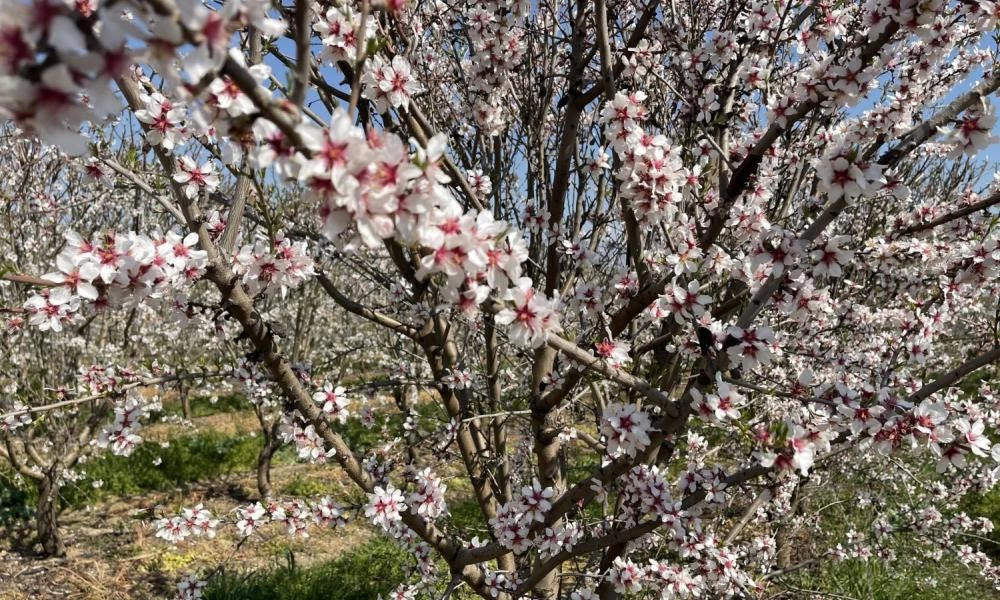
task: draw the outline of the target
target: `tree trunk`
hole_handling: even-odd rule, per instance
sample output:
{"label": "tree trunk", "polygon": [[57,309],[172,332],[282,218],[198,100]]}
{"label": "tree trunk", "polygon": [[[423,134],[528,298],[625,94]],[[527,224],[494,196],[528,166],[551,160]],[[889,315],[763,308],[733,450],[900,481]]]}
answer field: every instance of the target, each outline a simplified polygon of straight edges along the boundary
{"label": "tree trunk", "polygon": [[272,491],[270,473],[272,458],[274,454],[280,446],[278,435],[278,428],[281,420],[276,420],[272,427],[262,427],[264,442],[259,454],[257,464],[257,486],[262,502],[268,500]]}
{"label": "tree trunk", "polygon": [[[556,355],[553,349],[544,346],[535,352],[535,362],[533,366],[532,425],[532,431],[534,442],[534,452],[538,468],[538,477],[542,486],[555,488],[557,495],[565,490],[565,462],[561,452],[561,444],[558,438],[559,426],[551,410],[536,408],[534,404],[542,398],[542,379],[552,372]],[[559,596],[560,573],[562,569],[561,565],[551,571],[535,585],[532,591],[532,598],[543,600],[556,600]],[[561,519],[553,523],[554,528],[561,524]]]}
{"label": "tree trunk", "polygon": [[779,569],[787,569],[792,563],[793,551],[793,522],[795,517],[799,510],[802,499],[802,482],[800,481],[794,489],[790,502],[790,507],[788,513],[779,525],[776,535],[776,564]]}
{"label": "tree trunk", "polygon": [[[393,396],[395,404],[405,419],[409,417],[411,413],[411,409],[406,397],[406,389],[401,385],[393,388]],[[417,449],[417,444],[418,436],[416,430],[407,435],[407,458],[408,464],[415,465],[419,464],[419,455]]]}
{"label": "tree trunk", "polygon": [[[611,545],[606,549],[600,565],[600,572],[606,573],[613,564],[615,559],[621,556],[626,551],[626,543]],[[600,600],[616,600],[621,596],[615,589],[614,585],[605,577],[600,583],[597,589],[597,593]]]}
{"label": "tree trunk", "polygon": [[271,460],[273,453],[270,444],[266,443],[261,449],[258,459],[257,470],[257,486],[262,501],[266,500],[270,497],[271,491],[270,472]]}
{"label": "tree trunk", "polygon": [[189,393],[189,389],[182,380],[178,386],[178,392],[182,407],[182,412],[184,419],[189,420],[191,419],[191,409]]}
{"label": "tree trunk", "polygon": [[39,494],[36,521],[38,540],[41,545],[45,555],[60,557],[65,555],[66,551],[65,544],[60,532],[58,523],[59,509],[59,493],[60,487],[54,480],[54,475],[47,473],[44,479],[40,480],[38,484],[38,490]]}

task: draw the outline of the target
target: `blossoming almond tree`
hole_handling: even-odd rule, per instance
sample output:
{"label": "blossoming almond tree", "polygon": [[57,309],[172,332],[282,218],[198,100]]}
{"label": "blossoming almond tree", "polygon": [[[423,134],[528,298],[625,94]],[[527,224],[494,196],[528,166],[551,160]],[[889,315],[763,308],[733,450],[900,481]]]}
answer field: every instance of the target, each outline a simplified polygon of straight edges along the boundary
{"label": "blossoming almond tree", "polygon": [[[0,372],[4,397],[0,402],[0,450],[12,471],[6,472],[37,491],[36,526],[40,546],[46,554],[63,554],[65,544],[59,526],[60,496],[68,488],[101,483],[88,477],[88,462],[105,452],[128,456],[143,441],[142,423],[160,410],[161,390],[182,405],[184,419],[191,417],[187,400],[192,389],[203,395],[221,392],[236,384],[260,422],[263,442],[258,460],[258,489],[262,498],[270,497],[270,465],[273,454],[293,432],[285,430],[279,393],[236,344],[219,343],[221,312],[202,301],[197,291],[181,300],[175,289],[164,295],[161,279],[172,273],[188,273],[200,256],[192,241],[172,231],[148,240],[157,251],[143,253],[138,236],[119,240],[108,232],[123,221],[155,232],[164,221],[163,215],[147,211],[140,215],[133,190],[110,185],[91,162],[76,166],[57,151],[43,149],[23,138],[13,139],[8,132],[2,183],[6,227],[0,245],[6,257],[0,295],[5,324],[4,339],[8,358]],[[324,372],[343,367],[343,356],[352,356],[352,364],[365,368],[358,354],[378,347],[369,332],[352,335],[350,323],[330,322],[337,314],[315,303],[323,291],[317,287],[275,304],[260,300],[272,323],[301,332],[289,353],[301,378],[308,383],[310,366],[302,361],[306,356]],[[34,309],[54,305],[53,294],[73,291],[95,304],[85,319],[73,319],[62,313]],[[322,407],[343,423],[349,396],[339,387],[340,395]],[[343,342],[311,348],[317,335],[336,327]],[[58,270],[38,278],[18,274],[20,270],[43,271],[55,256]],[[114,290],[126,280],[143,293],[122,295]],[[119,151],[110,165],[130,164],[128,153]],[[32,322],[49,333],[39,338]],[[255,246],[245,245],[242,252],[249,255]],[[32,288],[42,290],[26,302]],[[100,276],[103,269],[111,283],[107,285]]]}
{"label": "blossoming almond tree", "polygon": [[[4,320],[4,360],[0,373],[1,388],[0,454],[5,460],[7,474],[29,481],[37,491],[36,522],[39,543],[45,553],[59,555],[66,549],[59,527],[60,491],[81,481],[87,461],[102,451],[128,455],[142,440],[144,419],[159,406],[158,396],[147,394],[155,388],[216,381],[218,373],[188,345],[205,341],[197,326],[183,332],[178,323],[165,321],[150,309],[154,301],[137,302],[133,293],[120,296],[123,315],[97,311],[73,323],[66,313],[82,298],[98,307],[132,281],[111,264],[145,257],[182,273],[199,255],[175,234],[155,238],[158,251],[144,253],[137,237],[96,236],[84,238],[68,229],[83,226],[100,232],[123,221],[152,224],[158,220],[156,214],[138,215],[131,191],[110,189],[87,171],[86,165],[72,165],[57,151],[43,148],[5,132],[2,189],[5,228],[0,243],[5,259],[0,294]],[[79,261],[74,258],[88,245],[90,254],[102,260]],[[21,270],[46,272],[40,279],[17,274]],[[148,276],[141,287],[162,292]],[[166,373],[156,361],[169,360],[171,371]],[[157,301],[169,304],[174,298],[170,292]],[[134,276],[141,280],[137,262],[133,262]],[[55,256],[55,270],[45,271]],[[28,298],[30,288],[41,291]],[[185,358],[173,360],[183,349]],[[44,336],[36,335],[38,329],[48,331]],[[174,341],[164,346],[164,337]]]}
{"label": "blossoming almond tree", "polygon": [[[54,285],[24,301],[25,321],[46,336],[99,310],[172,294],[176,311],[191,307],[190,290],[212,288],[210,300],[252,362],[283,395],[282,414],[302,458],[337,463],[369,499],[356,512],[418,556],[416,575],[397,590],[399,597],[461,587],[486,598],[613,598],[642,591],[664,597],[756,596],[787,572],[847,556],[893,557],[894,534],[917,536],[928,554],[951,552],[996,584],[1000,574],[975,541],[989,526],[953,513],[963,495],[995,485],[997,458],[988,436],[1000,417],[990,382],[1000,358],[1000,233],[996,227],[1000,188],[977,168],[994,140],[998,3],[982,0],[672,2],[642,1],[309,2],[132,0],[78,3],[4,1],[1,110],[23,133],[54,145],[176,220],[163,242],[148,232],[120,232],[110,242],[70,236],[52,267]],[[278,332],[261,307],[314,280],[335,306],[380,330],[430,377],[450,422],[437,433],[422,436],[418,418],[408,418],[399,442],[362,456],[335,429],[347,406],[295,372],[288,354],[301,333]],[[791,550],[813,480],[847,487],[852,472],[912,499],[877,512],[870,536],[851,534],[793,565]],[[248,506],[221,520],[198,507],[160,521],[161,537],[176,540],[232,523],[247,538],[266,519],[300,535],[309,524],[338,524],[348,508],[329,501]],[[479,509],[483,531],[465,531],[446,518],[457,465]],[[109,147],[91,143],[110,132],[159,168],[142,176],[109,158]],[[279,185],[297,195],[294,210],[276,211],[259,190]],[[196,598],[201,587],[185,580],[179,594]]]}

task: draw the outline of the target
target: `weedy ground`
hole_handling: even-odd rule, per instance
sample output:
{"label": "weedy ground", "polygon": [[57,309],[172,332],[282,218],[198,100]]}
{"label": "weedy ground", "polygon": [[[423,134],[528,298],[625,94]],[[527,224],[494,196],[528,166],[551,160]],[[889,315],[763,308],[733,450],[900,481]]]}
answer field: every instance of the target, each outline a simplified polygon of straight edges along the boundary
{"label": "weedy ground", "polygon": [[[340,529],[312,528],[308,539],[293,539],[274,525],[262,530],[256,543],[238,544],[233,527],[222,527],[214,539],[192,538],[174,546],[155,538],[152,520],[200,503],[219,516],[257,497],[254,467],[260,443],[256,418],[239,398],[222,398],[216,403],[195,399],[190,424],[173,419],[178,407],[167,405],[167,418],[144,429],[145,442],[129,457],[101,457],[83,466],[88,478],[63,490],[65,509],[61,520],[69,551],[65,558],[40,558],[29,528],[32,494],[0,467],[0,600],[151,600],[173,597],[177,581],[189,573],[203,573],[224,566],[205,591],[205,600],[374,600],[389,593],[404,577],[404,568],[412,559],[356,518]],[[769,599],[950,600],[957,598],[1000,598],[981,584],[975,573],[950,558],[934,565],[906,557],[904,544],[902,560],[889,567],[875,560],[831,563],[781,579],[764,596]],[[271,478],[277,496],[314,498],[325,495],[358,499],[358,493],[338,468],[297,463],[290,448],[276,455]],[[482,526],[477,507],[460,477],[449,480],[451,522],[464,528]],[[968,513],[1000,519],[1000,491],[969,501]],[[342,432],[354,445],[373,446],[381,434],[357,426]],[[829,530],[852,528],[850,507],[845,505],[840,513],[831,514]],[[583,477],[589,464],[572,465]],[[452,598],[465,598],[468,593],[460,588]]]}
{"label": "weedy ground", "polygon": [[[143,430],[146,441],[129,457],[103,457],[83,466],[88,478],[63,490],[64,511],[60,519],[69,551],[64,558],[40,558],[25,516],[30,518],[32,495],[6,472],[0,472],[0,600],[71,599],[150,599],[171,597],[177,581],[189,573],[203,573],[221,564],[234,575],[226,579],[229,588],[244,580],[242,574],[252,571],[299,575],[313,565],[325,565],[328,580],[341,555],[357,562],[357,555],[386,549],[369,528],[353,522],[343,529],[312,528],[309,539],[292,539],[278,527],[263,528],[258,541],[237,546],[234,527],[222,527],[215,539],[189,538],[175,547],[156,538],[152,520],[201,503],[219,516],[257,497],[254,468],[260,446],[255,415],[249,411],[227,411],[192,417],[193,426],[159,422]],[[292,454],[285,450],[276,457],[271,476],[276,494],[312,498],[328,494],[340,499],[355,493],[339,470],[328,466],[296,463]],[[103,482],[99,488],[92,485],[94,479]]]}

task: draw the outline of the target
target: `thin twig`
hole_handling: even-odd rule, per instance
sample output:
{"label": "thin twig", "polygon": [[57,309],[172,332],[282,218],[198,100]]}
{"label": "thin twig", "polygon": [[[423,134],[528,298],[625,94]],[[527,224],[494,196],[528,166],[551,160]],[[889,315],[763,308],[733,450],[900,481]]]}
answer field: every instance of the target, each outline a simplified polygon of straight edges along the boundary
{"label": "thin twig", "polygon": [[353,70],[353,79],[348,114],[353,114],[356,109],[360,99],[361,77],[361,72],[366,56],[367,49],[365,46],[366,39],[365,34],[369,12],[369,0],[362,0],[361,7],[361,17],[358,28],[355,33],[356,40],[355,53],[355,62]]}
{"label": "thin twig", "polygon": [[30,415],[84,403],[105,398],[114,395],[120,394],[125,391],[136,388],[178,381],[226,376],[230,374],[229,372],[214,372],[210,373],[187,373],[151,378],[146,378],[125,384],[110,391],[61,401],[53,403],[0,414],[0,420],[25,415]]}

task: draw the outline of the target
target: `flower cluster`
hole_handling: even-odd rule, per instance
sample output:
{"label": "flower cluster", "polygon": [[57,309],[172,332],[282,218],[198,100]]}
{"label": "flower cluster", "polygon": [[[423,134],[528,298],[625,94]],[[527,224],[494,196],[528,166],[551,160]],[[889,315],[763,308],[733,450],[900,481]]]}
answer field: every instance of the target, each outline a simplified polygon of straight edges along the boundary
{"label": "flower cluster", "polygon": [[243,392],[251,403],[264,407],[270,407],[275,403],[274,384],[259,368],[257,364],[244,357],[238,360],[232,371],[232,378],[240,384]]}
{"label": "flower cluster", "polygon": [[[525,32],[524,19],[529,15],[530,5],[524,0],[488,0],[483,2],[467,3],[462,16],[468,26],[466,30],[471,46],[468,58],[462,61],[462,67],[475,97],[473,114],[478,125],[490,135],[498,135],[511,116],[511,108],[503,103],[504,94],[511,86],[511,73],[524,57],[529,45],[524,40]],[[430,18],[447,18],[443,13]]]}
{"label": "flower cluster", "polygon": [[397,526],[402,517],[402,513],[408,509],[402,492],[388,483],[385,487],[376,487],[373,492],[368,494],[368,503],[364,506],[365,516],[371,520],[373,524],[387,530]]}
{"label": "flower cluster", "polygon": [[5,432],[13,432],[20,428],[32,424],[32,419],[28,412],[28,408],[22,401],[16,401],[11,404],[11,409],[5,413],[0,421],[0,431]]}
{"label": "flower cluster", "polygon": [[364,84],[363,95],[367,98],[374,101],[379,112],[383,112],[393,108],[408,108],[411,98],[422,89],[412,75],[410,65],[402,55],[396,55],[389,63],[376,56],[365,65],[366,70],[362,80]]}
{"label": "flower cluster", "polygon": [[529,278],[522,278],[516,281],[516,286],[508,289],[506,298],[513,304],[513,308],[503,308],[496,314],[496,322],[503,325],[510,325],[510,340],[519,346],[536,347],[544,344],[549,334],[560,332],[559,315],[559,298],[549,300],[533,288]]}
{"label": "flower cluster", "polygon": [[429,468],[425,468],[415,476],[415,488],[406,501],[408,506],[412,508],[419,515],[432,520],[448,513],[444,497],[447,487]]}
{"label": "flower cluster", "polygon": [[310,462],[323,463],[337,454],[334,447],[327,448],[326,443],[313,424],[303,424],[295,412],[295,416],[282,415],[283,420],[280,432],[285,443],[294,443],[299,459]]}
{"label": "flower cluster", "polygon": [[880,165],[862,159],[857,149],[834,147],[817,160],[815,167],[820,188],[831,201],[842,199],[851,202],[862,196],[869,196],[885,182]]}
{"label": "flower cluster", "polygon": [[645,411],[633,404],[614,403],[607,406],[603,413],[599,430],[606,440],[608,456],[613,458],[624,455],[634,457],[650,444],[650,437],[651,425],[649,417]]}
{"label": "flower cluster", "polygon": [[727,383],[721,380],[721,373],[717,379],[716,393],[703,394],[696,388],[692,388],[692,410],[701,418],[710,422],[721,422],[740,418],[739,407],[745,402],[745,398]]}
{"label": "flower cluster", "polygon": [[672,145],[665,136],[647,133],[642,126],[649,113],[643,103],[646,99],[646,94],[640,91],[629,94],[618,93],[612,101],[606,103],[601,114],[602,121],[606,124],[605,137],[622,162],[615,176],[622,182],[620,195],[628,201],[637,218],[651,224],[663,221],[670,222],[675,218],[682,195],[682,187],[687,184],[689,174],[680,160],[680,148]]}
{"label": "flower cluster", "polygon": [[979,105],[966,112],[954,127],[943,128],[942,133],[948,142],[954,147],[952,154],[956,156],[964,154],[973,154],[996,142],[998,138],[992,133],[997,121],[992,104],[982,99]]}
{"label": "flower cluster", "polygon": [[[551,502],[556,491],[549,487],[542,487],[536,478],[530,486],[523,486],[519,495],[497,509],[497,516],[490,521],[490,525],[498,541],[505,547],[517,553],[524,553],[536,543],[531,528],[536,523],[544,523],[548,512],[553,507]],[[543,533],[538,536],[549,552],[555,552],[557,548],[569,549],[580,536],[572,526],[568,532],[563,526]]]}
{"label": "flower cluster", "polygon": [[490,212],[465,211],[444,185],[451,180],[443,171],[444,137],[439,134],[412,153],[400,138],[390,133],[364,134],[343,110],[336,110],[325,130],[306,123],[299,126],[299,133],[313,156],[307,160],[301,153],[286,153],[278,159],[295,166],[286,168],[307,184],[309,197],[319,204],[326,236],[337,241],[350,230],[356,233],[350,247],[359,242],[368,247],[382,246],[383,240],[396,237],[405,244],[422,246],[417,278],[426,279],[440,275],[443,279],[442,299],[466,311],[475,311],[493,289],[503,291],[521,278],[521,265],[527,257],[527,247],[519,232],[504,222],[494,219]]}
{"label": "flower cluster", "polygon": [[217,533],[217,528],[221,521],[215,518],[212,513],[201,504],[197,504],[194,508],[182,510],[180,514],[173,517],[159,519],[153,524],[156,531],[156,537],[175,544],[192,536],[214,538]]}
{"label": "flower cluster", "polygon": [[97,445],[102,448],[110,448],[113,454],[123,456],[129,456],[138,444],[142,443],[142,437],[137,434],[141,428],[140,420],[146,413],[146,403],[138,392],[131,391],[123,402],[116,403],[114,410],[114,420],[103,428],[97,440]]}
{"label": "flower cluster", "polygon": [[30,297],[24,304],[30,323],[42,330],[61,331],[64,326],[74,321],[83,305],[98,308],[141,302],[155,302],[170,309],[183,309],[185,301],[184,290],[201,276],[207,263],[206,253],[195,248],[198,237],[194,234],[183,236],[173,232],[153,237],[132,233],[122,235],[111,232],[87,240],[70,231],[66,236],[66,245],[56,258],[58,270],[43,276],[55,286]]}
{"label": "flower cluster", "polygon": [[347,408],[352,401],[347,397],[345,388],[338,386],[334,387],[333,384],[328,382],[324,386],[321,390],[313,394],[313,399],[319,404],[322,411],[331,419],[341,424],[346,423],[351,414]]}
{"label": "flower cluster", "polygon": [[254,295],[264,292],[273,293],[277,290],[283,298],[287,295],[288,290],[296,287],[315,274],[312,260],[308,253],[306,242],[295,242],[279,234],[270,244],[265,240],[258,240],[253,244],[244,245],[234,257],[234,271],[240,275],[249,292]]}
{"label": "flower cluster", "polygon": [[[362,22],[360,14],[352,10],[346,5],[342,7],[332,6],[313,24],[313,28],[321,38],[324,48],[324,57],[332,63],[344,61],[354,65],[358,43],[357,35]],[[374,35],[374,21],[368,18],[362,42],[366,41]]]}
{"label": "flower cluster", "polygon": [[307,538],[311,527],[341,527],[346,525],[346,508],[328,497],[323,497],[310,503],[298,499],[269,501],[265,504],[258,502],[236,509],[229,516],[218,518],[200,504],[191,509],[183,509],[180,515],[157,520],[154,524],[157,537],[176,544],[192,536],[214,538],[222,526],[232,526],[241,538],[251,537],[267,525],[276,525],[284,529],[289,536]]}

